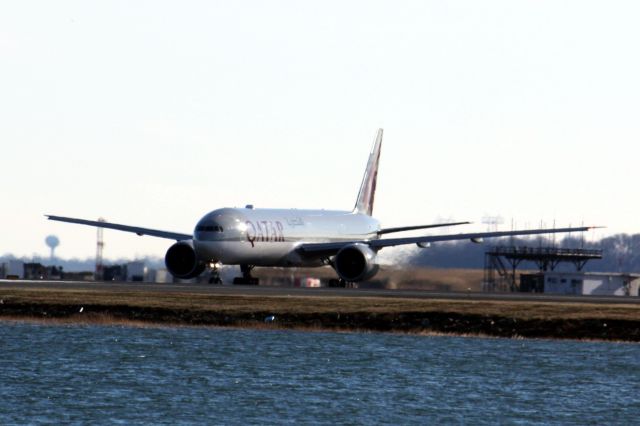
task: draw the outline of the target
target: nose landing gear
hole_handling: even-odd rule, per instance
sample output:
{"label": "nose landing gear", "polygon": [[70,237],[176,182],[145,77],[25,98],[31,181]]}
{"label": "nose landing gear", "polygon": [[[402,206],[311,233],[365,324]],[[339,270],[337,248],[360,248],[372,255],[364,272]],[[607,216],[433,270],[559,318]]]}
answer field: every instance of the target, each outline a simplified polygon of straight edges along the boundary
{"label": "nose landing gear", "polygon": [[217,263],[214,263],[210,264],[211,271],[209,280],[209,284],[214,284],[219,285],[223,284],[221,277],[220,277],[218,265]]}

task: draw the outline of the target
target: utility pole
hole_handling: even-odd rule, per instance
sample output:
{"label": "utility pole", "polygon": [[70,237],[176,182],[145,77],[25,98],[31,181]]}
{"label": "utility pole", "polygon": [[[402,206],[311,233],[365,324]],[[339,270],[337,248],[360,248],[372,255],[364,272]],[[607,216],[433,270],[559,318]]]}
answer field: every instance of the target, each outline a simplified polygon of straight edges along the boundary
{"label": "utility pole", "polygon": [[[103,234],[104,228],[98,226],[97,231],[96,261],[94,277],[95,281],[103,281],[103,251],[104,245]],[[99,218],[98,221],[101,222],[106,222],[104,218]]]}

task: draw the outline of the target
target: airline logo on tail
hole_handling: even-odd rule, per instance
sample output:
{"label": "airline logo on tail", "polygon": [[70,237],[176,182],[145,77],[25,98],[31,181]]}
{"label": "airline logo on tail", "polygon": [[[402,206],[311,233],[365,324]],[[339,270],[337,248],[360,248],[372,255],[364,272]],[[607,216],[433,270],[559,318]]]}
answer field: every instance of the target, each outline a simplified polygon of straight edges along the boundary
{"label": "airline logo on tail", "polygon": [[371,216],[372,214],[376,187],[379,161],[380,157],[383,129],[379,129],[375,142],[369,157],[365,173],[363,178],[354,210],[355,213],[365,214]]}

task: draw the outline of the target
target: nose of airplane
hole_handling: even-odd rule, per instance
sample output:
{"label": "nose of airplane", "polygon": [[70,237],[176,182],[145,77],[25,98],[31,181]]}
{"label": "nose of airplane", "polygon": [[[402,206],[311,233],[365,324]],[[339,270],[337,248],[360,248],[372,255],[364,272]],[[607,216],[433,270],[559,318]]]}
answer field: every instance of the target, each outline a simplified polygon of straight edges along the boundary
{"label": "nose of airplane", "polygon": [[209,213],[201,218],[197,224],[194,233],[194,239],[201,241],[211,241],[230,240],[240,236],[243,230],[238,227],[244,223],[237,218],[232,209],[220,209]]}
{"label": "nose of airplane", "polygon": [[194,234],[194,238],[201,241],[209,241],[221,239],[218,237],[223,234],[225,229],[223,225],[213,217],[210,215],[206,215],[196,225]]}

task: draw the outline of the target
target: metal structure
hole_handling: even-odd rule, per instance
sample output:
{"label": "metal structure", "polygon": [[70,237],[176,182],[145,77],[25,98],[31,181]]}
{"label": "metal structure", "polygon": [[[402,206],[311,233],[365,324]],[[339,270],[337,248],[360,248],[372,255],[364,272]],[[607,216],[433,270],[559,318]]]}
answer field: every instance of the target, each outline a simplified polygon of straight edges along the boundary
{"label": "metal structure", "polygon": [[[103,280],[104,267],[103,264],[103,250],[104,246],[103,233],[104,228],[100,227],[97,227],[97,236],[96,257],[96,261],[94,277],[95,281],[99,281]],[[101,222],[107,221],[103,218],[99,218],[98,221]]]}
{"label": "metal structure", "polygon": [[516,281],[516,272],[518,267],[523,261],[534,262],[540,272],[553,271],[562,262],[573,263],[577,271],[581,271],[589,260],[602,258],[602,250],[590,249],[573,249],[549,247],[503,246],[497,246],[485,251],[484,286],[485,291],[518,291],[519,287]]}
{"label": "metal structure", "polygon": [[487,232],[493,232],[498,231],[498,226],[504,223],[504,219],[500,216],[492,216],[486,215],[482,218],[481,223],[487,225]]}

